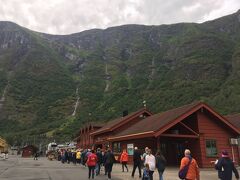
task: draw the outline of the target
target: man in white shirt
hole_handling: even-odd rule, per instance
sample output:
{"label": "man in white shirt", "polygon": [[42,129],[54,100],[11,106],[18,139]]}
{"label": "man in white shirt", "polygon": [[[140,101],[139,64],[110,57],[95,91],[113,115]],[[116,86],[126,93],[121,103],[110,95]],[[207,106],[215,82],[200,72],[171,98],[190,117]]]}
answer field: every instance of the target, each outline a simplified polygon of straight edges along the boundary
{"label": "man in white shirt", "polygon": [[149,172],[150,180],[153,180],[153,175],[156,165],[156,161],[155,156],[152,155],[151,149],[149,149],[148,152],[147,156],[146,154],[144,165],[149,164]]}

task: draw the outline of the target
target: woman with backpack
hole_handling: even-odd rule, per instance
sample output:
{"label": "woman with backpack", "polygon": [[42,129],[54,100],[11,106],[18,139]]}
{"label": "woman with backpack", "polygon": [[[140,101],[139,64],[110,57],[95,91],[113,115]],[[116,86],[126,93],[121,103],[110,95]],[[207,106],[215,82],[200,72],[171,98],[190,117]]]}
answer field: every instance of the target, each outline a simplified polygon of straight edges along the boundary
{"label": "woman with backpack", "polygon": [[90,179],[92,173],[92,179],[94,179],[94,173],[95,167],[97,163],[97,157],[94,150],[92,150],[87,159],[87,163],[86,161],[89,170],[88,179]]}
{"label": "woman with backpack", "polygon": [[191,155],[191,153],[189,149],[186,149],[184,153],[185,155],[186,156],[182,158],[179,172],[179,177],[180,179],[191,180],[200,180],[199,168],[197,162]]}

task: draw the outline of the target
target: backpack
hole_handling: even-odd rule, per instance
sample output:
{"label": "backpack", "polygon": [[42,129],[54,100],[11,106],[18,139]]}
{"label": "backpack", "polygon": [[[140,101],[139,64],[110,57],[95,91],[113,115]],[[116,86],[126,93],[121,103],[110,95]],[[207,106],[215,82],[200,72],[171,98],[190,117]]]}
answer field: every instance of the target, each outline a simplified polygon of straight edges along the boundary
{"label": "backpack", "polygon": [[178,175],[180,179],[185,179],[189,168],[190,164],[192,160],[192,158],[189,158],[189,161],[187,165],[186,165],[181,169],[179,171]]}
{"label": "backpack", "polygon": [[144,167],[142,180],[150,180],[149,171],[145,168]]}

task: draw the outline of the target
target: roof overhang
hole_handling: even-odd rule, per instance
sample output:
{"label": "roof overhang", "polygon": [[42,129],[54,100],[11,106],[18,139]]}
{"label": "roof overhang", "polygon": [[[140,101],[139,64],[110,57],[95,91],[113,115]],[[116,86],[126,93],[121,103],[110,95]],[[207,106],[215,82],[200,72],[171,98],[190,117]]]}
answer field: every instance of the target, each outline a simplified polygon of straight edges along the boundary
{"label": "roof overhang", "polygon": [[90,133],[90,136],[94,136],[108,132],[111,132],[125,124],[132,120],[134,118],[144,113],[146,113],[150,116],[153,115],[150,111],[145,108],[142,109],[134,113],[130,116],[125,119],[123,117],[123,120],[118,123],[117,124],[112,126],[113,127],[106,128],[105,129],[103,125],[104,130],[103,128],[103,130],[99,129],[97,131]]}
{"label": "roof overhang", "polygon": [[125,135],[113,137],[108,138],[109,141],[114,141],[125,140],[134,139],[145,138],[150,137],[154,137],[154,131],[147,131],[149,132],[144,132],[135,134]]}

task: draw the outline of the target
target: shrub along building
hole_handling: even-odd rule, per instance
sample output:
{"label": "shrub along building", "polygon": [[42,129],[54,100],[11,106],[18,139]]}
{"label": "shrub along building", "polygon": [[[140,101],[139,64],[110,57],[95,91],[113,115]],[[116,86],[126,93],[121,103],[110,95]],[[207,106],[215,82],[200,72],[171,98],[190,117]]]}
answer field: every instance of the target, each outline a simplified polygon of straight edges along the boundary
{"label": "shrub along building", "polygon": [[77,138],[74,139],[77,143],[76,147],[79,148],[87,149],[92,148],[94,144],[92,136],[90,136],[90,132],[91,133],[101,128],[102,126],[103,128],[103,125],[95,122],[90,122],[92,123],[88,123],[80,129],[78,134]]}

